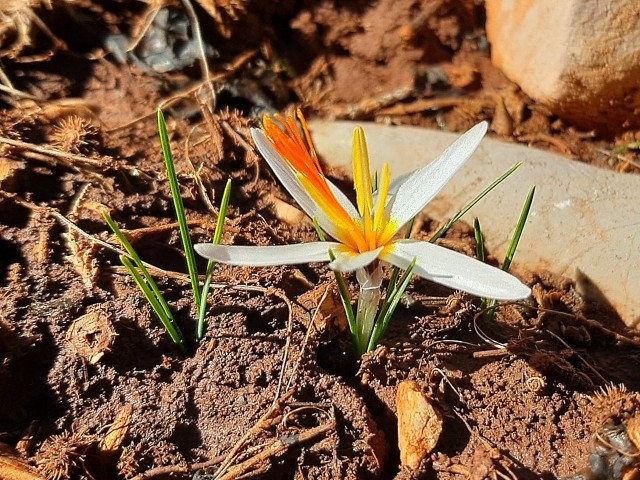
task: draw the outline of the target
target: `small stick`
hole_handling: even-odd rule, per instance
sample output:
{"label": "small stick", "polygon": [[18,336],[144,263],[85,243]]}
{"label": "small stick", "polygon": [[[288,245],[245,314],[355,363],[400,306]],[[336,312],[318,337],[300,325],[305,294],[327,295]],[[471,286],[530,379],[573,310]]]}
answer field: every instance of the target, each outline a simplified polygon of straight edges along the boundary
{"label": "small stick", "polygon": [[[68,228],[75,231],[90,241],[120,255],[127,255],[125,251],[86,232],[79,227],[56,210],[47,206],[39,206],[20,198],[16,195],[0,190],[0,196],[13,201],[33,211],[40,212],[51,215]],[[228,289],[239,291],[253,292],[266,294],[270,292],[268,288],[243,284],[234,285],[219,283],[212,283],[209,287],[221,290]],[[143,262],[145,266],[152,272],[158,275],[162,275],[187,283],[190,281],[188,275],[162,269],[153,265]],[[126,272],[124,269],[115,268],[114,270],[119,271]]]}
{"label": "small stick", "polygon": [[140,171],[137,167],[121,166],[116,164],[109,158],[94,159],[80,155],[78,155],[52,148],[35,145],[27,142],[0,136],[0,142],[5,144],[24,149],[28,151],[50,156],[62,160],[64,164],[72,168],[79,169],[76,163],[86,167],[94,168],[98,171],[103,172],[110,168],[117,170],[121,170],[125,171],[131,175],[137,177],[144,176],[151,178],[150,176]]}
{"label": "small stick", "polygon": [[289,390],[292,382],[297,372],[305,351],[312,328],[315,327],[315,321],[318,314],[322,305],[328,296],[329,290],[332,286],[328,285],[325,290],[317,306],[307,327],[307,331],[303,340],[298,358],[293,368],[293,370],[286,386],[286,390]]}
{"label": "small stick", "polygon": [[574,349],[569,345],[560,337],[556,334],[549,330],[550,331],[546,331],[555,338],[580,359],[605,385],[610,382],[605,378],[588,362]]}
{"label": "small stick", "polygon": [[203,76],[203,83],[208,86],[211,97],[211,111],[214,111],[216,106],[216,93],[211,79],[203,41],[201,31],[200,24],[192,4],[190,0],[181,0],[190,18],[193,35],[197,41],[200,56],[199,57],[199,61]]}
{"label": "small stick", "polygon": [[293,311],[291,303],[284,293],[276,290],[273,294],[286,303],[288,310],[288,315],[286,339],[285,346],[283,354],[282,363],[275,395],[272,405],[272,409],[276,407],[278,402],[282,386],[288,358],[291,341],[293,322]]}
{"label": "small stick", "polygon": [[335,422],[332,420],[322,425],[310,429],[297,434],[283,436],[275,440],[262,451],[253,457],[231,468],[225,475],[216,478],[216,480],[230,480],[238,478],[247,473],[252,467],[260,462],[285,451],[292,447],[308,441],[329,431],[335,428]]}
{"label": "small stick", "polygon": [[195,93],[202,87],[205,82],[216,82],[232,75],[246,63],[256,55],[258,51],[252,50],[240,55],[230,64],[227,67],[226,71],[213,74],[204,81],[200,81],[165,99],[159,102],[156,108],[151,112],[135,118],[121,125],[112,128],[107,131],[112,132],[121,130],[129,127],[138,122],[149,118],[155,116],[158,109],[165,109],[177,102],[179,100],[191,94]]}
{"label": "small stick", "polygon": [[254,432],[276,423],[273,418],[278,411],[281,410],[281,405],[289,398],[293,395],[294,391],[292,390],[285,393],[276,404],[272,404],[271,406],[255,424],[239,439],[226,456],[216,473],[216,479],[223,475],[242,447]]}

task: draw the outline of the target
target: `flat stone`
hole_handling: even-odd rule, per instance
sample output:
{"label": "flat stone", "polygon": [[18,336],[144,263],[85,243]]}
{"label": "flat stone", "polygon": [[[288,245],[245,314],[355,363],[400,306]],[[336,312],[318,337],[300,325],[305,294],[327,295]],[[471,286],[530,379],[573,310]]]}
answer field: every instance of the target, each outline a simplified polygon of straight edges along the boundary
{"label": "flat stone", "polygon": [[[447,220],[495,179],[517,162],[522,161],[524,165],[469,212],[463,219],[471,224],[475,216],[480,219],[487,247],[500,259],[504,256],[527,193],[535,183],[537,189],[531,212],[512,267],[517,271],[519,265],[535,270],[544,269],[573,278],[580,293],[588,299],[607,300],[627,325],[640,328],[640,296],[637,289],[640,284],[640,177],[599,169],[550,153],[517,145],[504,143],[486,138],[472,158],[427,208],[426,212],[437,220]],[[455,134],[427,130],[414,127],[394,127],[361,122],[367,136],[372,169],[380,169],[384,161],[390,164],[392,177],[411,171],[430,162],[459,136]],[[311,122],[312,133],[318,152],[329,167],[343,167],[347,172],[351,172],[351,144],[353,129],[358,124],[351,122]]]}
{"label": "flat stone", "polygon": [[545,104],[555,113],[582,127],[614,132],[626,128],[640,126],[640,2],[635,0],[486,0],[487,36],[492,48],[492,62],[533,99]]}

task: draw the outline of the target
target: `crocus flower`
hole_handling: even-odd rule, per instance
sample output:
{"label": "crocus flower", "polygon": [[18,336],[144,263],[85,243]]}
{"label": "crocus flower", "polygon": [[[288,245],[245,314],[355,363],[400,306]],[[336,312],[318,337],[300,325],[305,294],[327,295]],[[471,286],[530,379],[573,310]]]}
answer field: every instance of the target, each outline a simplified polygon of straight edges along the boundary
{"label": "crocus flower", "polygon": [[237,246],[201,244],[195,246],[197,252],[204,257],[223,263],[247,266],[269,266],[315,262],[328,262],[331,269],[341,272],[357,271],[360,283],[373,282],[377,288],[381,279],[372,280],[380,260],[406,270],[415,259],[413,274],[454,289],[485,297],[501,300],[525,299],[531,290],[510,274],[467,256],[428,242],[401,238],[397,235],[404,226],[423,210],[426,206],[473,154],[487,130],[486,122],[478,124],[463,135],[430,164],[391,182],[389,164],[384,165],[379,175],[375,193],[364,131],[359,127],[355,129],[353,139],[353,177],[357,201],[355,205],[332,183],[324,176],[304,118],[299,111],[297,117],[265,116],[262,127],[251,131],[255,144],[277,177],[304,211],[334,240],[276,246]]}

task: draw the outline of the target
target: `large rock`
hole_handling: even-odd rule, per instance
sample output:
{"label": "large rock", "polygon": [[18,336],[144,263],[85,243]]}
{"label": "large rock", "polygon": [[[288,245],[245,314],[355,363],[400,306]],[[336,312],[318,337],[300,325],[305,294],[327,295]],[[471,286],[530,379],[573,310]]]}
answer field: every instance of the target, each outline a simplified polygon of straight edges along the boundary
{"label": "large rock", "polygon": [[545,104],[555,113],[584,128],[597,128],[604,131],[612,132],[631,127],[640,127],[640,0],[486,0],[487,20],[487,35],[492,47],[492,61],[499,68],[526,93],[535,100]]}

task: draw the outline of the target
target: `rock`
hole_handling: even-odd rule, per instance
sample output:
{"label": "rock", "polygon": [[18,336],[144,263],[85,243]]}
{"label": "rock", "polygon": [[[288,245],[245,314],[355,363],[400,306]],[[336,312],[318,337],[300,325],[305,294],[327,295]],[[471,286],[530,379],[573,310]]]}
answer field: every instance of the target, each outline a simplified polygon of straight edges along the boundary
{"label": "rock", "polygon": [[[485,244],[497,258],[503,258],[526,195],[533,184],[538,186],[530,215],[516,254],[513,267],[524,266],[534,270],[547,270],[576,279],[576,288],[585,298],[608,302],[628,326],[640,328],[640,296],[637,289],[640,284],[640,177],[596,168],[551,153],[486,138],[468,163],[427,207],[426,213],[437,220],[447,220],[484,188],[519,160],[525,164],[505,182],[473,208],[463,219],[471,225],[475,216],[480,218],[485,236]],[[414,127],[398,127],[361,123],[367,135],[372,169],[380,169],[383,162],[390,162],[392,177],[411,171],[430,162],[460,135],[431,131]],[[351,142],[353,130],[357,124],[352,122],[311,122],[312,135],[318,152],[328,166],[338,167],[347,172],[351,171]]]}
{"label": "rock", "polygon": [[403,381],[398,385],[396,402],[398,423],[398,436],[401,464],[412,470],[417,470],[421,462],[433,449],[437,443],[442,431],[442,418],[440,413],[432,406],[430,398],[425,394],[417,383],[413,381]]}
{"label": "rock", "polygon": [[625,128],[640,128],[640,2],[636,0],[486,0],[487,35],[492,47],[492,61],[499,68],[529,96],[546,105],[555,113],[583,128],[595,128],[611,133]]}

